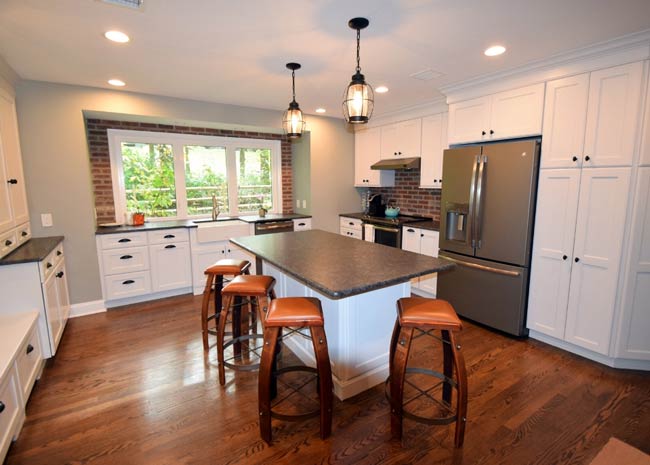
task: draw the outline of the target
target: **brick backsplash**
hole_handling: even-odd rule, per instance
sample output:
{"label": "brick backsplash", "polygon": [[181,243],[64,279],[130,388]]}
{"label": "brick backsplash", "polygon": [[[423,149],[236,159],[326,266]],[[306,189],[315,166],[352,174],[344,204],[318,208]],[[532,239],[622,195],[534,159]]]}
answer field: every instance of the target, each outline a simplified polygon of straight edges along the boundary
{"label": "brick backsplash", "polygon": [[440,198],[441,190],[435,189],[419,188],[420,178],[420,170],[414,170],[410,171],[395,171],[395,187],[370,188],[371,193],[380,193],[385,202],[392,201],[396,206],[400,207],[400,214],[415,215],[430,217],[438,222],[440,218]]}
{"label": "brick backsplash", "polygon": [[96,210],[97,223],[112,222],[116,221],[112,185],[109,149],[107,133],[107,129],[118,129],[189,134],[246,138],[280,140],[281,144],[282,184],[283,209],[284,213],[293,213],[293,205],[291,144],[284,136],[277,134],[195,127],[138,122],[92,119],[86,119],[86,127],[91,169],[91,174]]}

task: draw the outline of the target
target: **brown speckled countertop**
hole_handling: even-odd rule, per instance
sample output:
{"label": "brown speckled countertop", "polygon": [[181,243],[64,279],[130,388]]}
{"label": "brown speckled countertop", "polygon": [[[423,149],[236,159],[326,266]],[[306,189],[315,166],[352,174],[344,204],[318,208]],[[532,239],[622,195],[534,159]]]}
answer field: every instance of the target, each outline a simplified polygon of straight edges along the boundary
{"label": "brown speckled countertop", "polygon": [[41,261],[46,258],[49,253],[60,243],[64,240],[64,236],[54,236],[52,237],[32,238],[8,255],[0,259],[0,266]]}
{"label": "brown speckled countertop", "polygon": [[343,298],[406,282],[411,278],[453,268],[454,264],[448,261],[431,257],[319,230],[279,233],[267,235],[242,237],[231,239],[233,243],[247,250],[312,288],[333,299]]}
{"label": "brown speckled countertop", "polygon": [[438,231],[440,226],[439,221],[431,220],[427,220],[429,221],[422,221],[410,223],[406,223],[403,225],[404,227],[409,226],[418,228],[423,229]]}

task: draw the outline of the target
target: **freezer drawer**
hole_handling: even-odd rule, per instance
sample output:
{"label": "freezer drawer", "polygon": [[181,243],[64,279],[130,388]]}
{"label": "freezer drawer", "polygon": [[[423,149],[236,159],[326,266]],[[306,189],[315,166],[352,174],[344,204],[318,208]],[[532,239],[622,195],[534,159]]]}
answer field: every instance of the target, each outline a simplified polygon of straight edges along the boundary
{"label": "freezer drawer", "polygon": [[525,327],[529,269],[501,264],[441,251],[438,257],[450,259],[458,265],[452,270],[438,273],[438,288],[437,297],[449,301],[456,310],[458,314],[474,321],[516,336],[522,336],[527,335],[528,331]]}

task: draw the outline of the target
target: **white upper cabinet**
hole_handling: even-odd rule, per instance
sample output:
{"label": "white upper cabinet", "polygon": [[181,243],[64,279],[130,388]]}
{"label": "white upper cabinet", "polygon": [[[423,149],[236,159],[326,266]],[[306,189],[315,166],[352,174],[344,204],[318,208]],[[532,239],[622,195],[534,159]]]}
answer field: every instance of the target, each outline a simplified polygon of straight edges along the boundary
{"label": "white upper cabinet", "polygon": [[574,249],[574,261],[572,265],[571,280],[565,335],[567,341],[602,354],[608,354],[617,289],[630,179],[631,168],[605,168],[601,169],[583,169],[580,187],[580,198],[576,226]]}
{"label": "white upper cabinet", "polygon": [[533,85],[452,104],[449,107],[449,143],[454,144],[503,139],[541,134],[544,99],[544,83]]}
{"label": "white upper cabinet", "polygon": [[0,234],[14,228],[14,221],[11,208],[9,189],[10,184],[6,182],[7,178],[5,168],[3,147],[2,146],[2,135],[0,132]]}
{"label": "white upper cabinet", "polygon": [[640,160],[639,164],[645,166],[650,166],[650,79],[648,79],[646,94],[645,115],[645,119],[643,129],[643,135],[641,145],[641,153]]}
{"label": "white upper cabinet", "polygon": [[421,147],[422,121],[420,118],[387,125],[381,127],[381,146],[380,151],[382,159],[395,158],[421,157]]}
{"label": "white upper cabinet", "polygon": [[442,171],[443,153],[444,149],[448,148],[447,141],[447,112],[426,117],[422,119],[422,130],[420,187],[427,188],[442,188]]}
{"label": "white upper cabinet", "polygon": [[380,128],[371,128],[355,131],[355,187],[371,187],[394,186],[394,171],[378,170],[372,170],[370,166],[380,160]]}
{"label": "white upper cabinet", "polygon": [[581,166],[583,154],[584,138],[587,116],[587,108],[589,89],[589,73],[547,82],[544,112],[541,158],[541,168],[567,168]]}
{"label": "white upper cabinet", "polygon": [[640,115],[643,72],[643,62],[638,62],[592,72],[590,77],[589,98],[584,148],[583,166],[587,167],[606,166],[630,166],[633,160],[636,132]]}

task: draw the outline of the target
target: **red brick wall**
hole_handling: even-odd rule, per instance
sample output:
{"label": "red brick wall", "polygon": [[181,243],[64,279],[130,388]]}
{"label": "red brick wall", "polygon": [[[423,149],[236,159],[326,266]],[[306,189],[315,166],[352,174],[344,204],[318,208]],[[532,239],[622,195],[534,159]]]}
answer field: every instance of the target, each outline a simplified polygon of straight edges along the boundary
{"label": "red brick wall", "polygon": [[293,213],[293,202],[291,156],[291,144],[284,136],[277,134],[237,131],[220,129],[122,121],[86,119],[86,127],[91,167],[91,174],[97,219],[97,223],[112,222],[116,221],[112,187],[110,159],[107,133],[108,129],[136,130],[158,132],[171,132],[175,133],[260,139],[281,140],[282,187],[283,211],[287,213]]}
{"label": "red brick wall", "polygon": [[396,206],[400,207],[400,214],[415,215],[430,217],[436,220],[440,220],[440,195],[441,191],[437,189],[423,189],[419,188],[420,174],[420,170],[414,170],[410,171],[395,171],[395,187],[375,188],[370,188],[371,193],[380,193],[385,202],[392,200]]}

